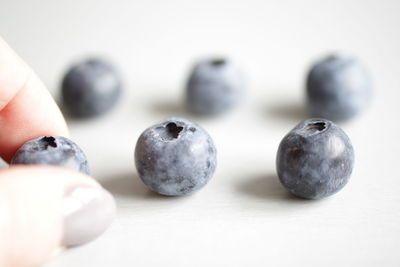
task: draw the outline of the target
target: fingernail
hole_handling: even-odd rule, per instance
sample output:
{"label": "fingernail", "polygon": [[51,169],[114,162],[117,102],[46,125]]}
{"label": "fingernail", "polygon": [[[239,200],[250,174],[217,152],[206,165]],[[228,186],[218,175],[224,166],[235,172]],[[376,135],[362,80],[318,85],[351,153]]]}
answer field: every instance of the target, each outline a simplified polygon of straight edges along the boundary
{"label": "fingernail", "polygon": [[64,232],[61,244],[66,247],[78,246],[93,240],[102,234],[107,229],[114,219],[116,212],[116,208],[114,199],[110,193],[104,189],[100,187],[86,185],[84,186],[72,187],[66,191],[63,201],[63,230]]}

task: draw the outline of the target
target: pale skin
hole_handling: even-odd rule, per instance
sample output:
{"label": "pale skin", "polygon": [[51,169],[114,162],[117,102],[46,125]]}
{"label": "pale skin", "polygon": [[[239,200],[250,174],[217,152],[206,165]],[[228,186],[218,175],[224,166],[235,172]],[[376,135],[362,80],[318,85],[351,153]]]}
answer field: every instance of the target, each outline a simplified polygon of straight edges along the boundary
{"label": "pale skin", "polygon": [[[89,177],[79,173],[56,167],[38,166],[14,166],[0,170],[0,267],[7,266],[38,266],[60,251],[60,241],[63,235],[62,228],[61,205],[64,193],[68,188],[78,185],[90,185],[101,186],[95,181]],[[21,145],[32,138],[44,135],[54,135],[68,137],[68,132],[64,118],[48,91],[43,84],[26,63],[22,61],[0,36],[0,157],[9,162],[16,151]]]}

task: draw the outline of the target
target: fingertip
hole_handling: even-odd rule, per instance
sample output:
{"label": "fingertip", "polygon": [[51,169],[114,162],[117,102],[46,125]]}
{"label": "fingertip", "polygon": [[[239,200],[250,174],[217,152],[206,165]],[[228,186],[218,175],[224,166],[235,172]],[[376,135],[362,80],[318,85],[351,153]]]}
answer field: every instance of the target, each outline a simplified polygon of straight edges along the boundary
{"label": "fingertip", "polygon": [[68,137],[68,133],[67,126],[62,113],[47,89],[41,81],[30,68],[0,37],[0,126],[1,130],[0,135],[0,157],[9,162],[16,151],[22,144],[31,139],[43,135],[56,135]]}
{"label": "fingertip", "polygon": [[18,92],[18,89],[23,88],[27,81],[29,77],[29,67],[24,63],[7,43],[0,37],[0,83],[1,87],[0,100],[0,111],[5,107]]}
{"label": "fingertip", "polygon": [[[92,178],[80,173],[61,168],[48,166],[16,166],[0,171],[0,207],[4,216],[0,216],[0,266],[35,266],[41,264],[54,255],[55,251],[63,247],[79,245],[92,240],[105,231],[112,221],[115,215],[115,203],[113,197],[106,191]],[[23,254],[23,259],[19,256]]]}

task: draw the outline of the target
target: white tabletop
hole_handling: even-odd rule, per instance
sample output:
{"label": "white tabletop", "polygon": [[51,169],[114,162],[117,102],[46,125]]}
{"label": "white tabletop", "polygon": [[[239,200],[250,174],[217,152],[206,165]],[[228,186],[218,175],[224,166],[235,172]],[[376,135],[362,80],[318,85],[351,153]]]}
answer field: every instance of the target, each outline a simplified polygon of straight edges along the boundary
{"label": "white tabletop", "polygon": [[[64,252],[49,263],[46,267],[115,266],[398,266],[400,262],[400,177],[399,169],[400,97],[400,1],[333,0],[329,1],[204,0],[200,1],[171,0],[121,1],[34,1],[0,0],[0,33],[36,71],[56,98],[59,93],[59,84],[64,71],[73,61],[89,55],[106,56],[116,64],[124,75],[126,85],[124,97],[117,108],[102,118],[82,121],[68,121],[73,138],[86,152],[95,177],[116,197],[119,211],[115,222],[103,236],[90,244]],[[375,87],[373,103],[367,111],[353,121],[341,125],[352,140],[356,155],[355,169],[348,185],[338,194],[320,201],[307,201],[290,197],[279,183],[275,170],[275,156],[280,140],[298,122],[307,117],[304,108],[304,77],[312,61],[332,51],[341,51],[356,55],[367,64],[374,77]],[[136,140],[143,129],[171,115],[187,117],[201,124],[212,135],[218,150],[218,166],[214,177],[204,189],[190,196],[178,198],[162,197],[150,192],[139,180],[133,162],[133,153]],[[186,113],[182,106],[184,84],[192,61],[209,55],[224,55],[236,61],[247,74],[249,85],[246,98],[238,109],[218,118],[196,118]]]}

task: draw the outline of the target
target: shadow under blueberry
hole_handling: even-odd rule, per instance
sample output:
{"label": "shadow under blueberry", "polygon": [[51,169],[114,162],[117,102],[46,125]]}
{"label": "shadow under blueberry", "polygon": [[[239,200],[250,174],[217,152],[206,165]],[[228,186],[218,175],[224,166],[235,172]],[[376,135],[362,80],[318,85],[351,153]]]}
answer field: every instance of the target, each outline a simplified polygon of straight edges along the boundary
{"label": "shadow under blueberry", "polygon": [[282,102],[284,103],[276,103],[266,105],[267,107],[266,111],[268,115],[273,116],[278,118],[292,121],[296,123],[305,119],[309,118],[310,116],[304,104],[298,103]]}
{"label": "shadow under blueberry", "polygon": [[150,106],[152,112],[165,118],[166,117],[176,116],[188,118],[194,117],[193,116],[186,108],[184,104],[184,99],[180,99],[174,100],[163,99],[163,100],[156,102]]}
{"label": "shadow under blueberry", "polygon": [[278,202],[276,201],[303,202],[311,202],[311,201],[304,199],[296,197],[289,193],[280,183],[278,178],[276,174],[264,174],[251,178],[247,179],[243,179],[243,182],[239,183],[237,187],[238,191],[251,197],[256,198]]}
{"label": "shadow under blueberry", "polygon": [[139,199],[155,200],[170,201],[178,198],[179,197],[167,196],[161,195],[154,192],[147,187],[141,180],[135,172],[112,176],[100,181],[101,185],[106,189],[112,194],[117,197],[122,197],[126,198]]}

